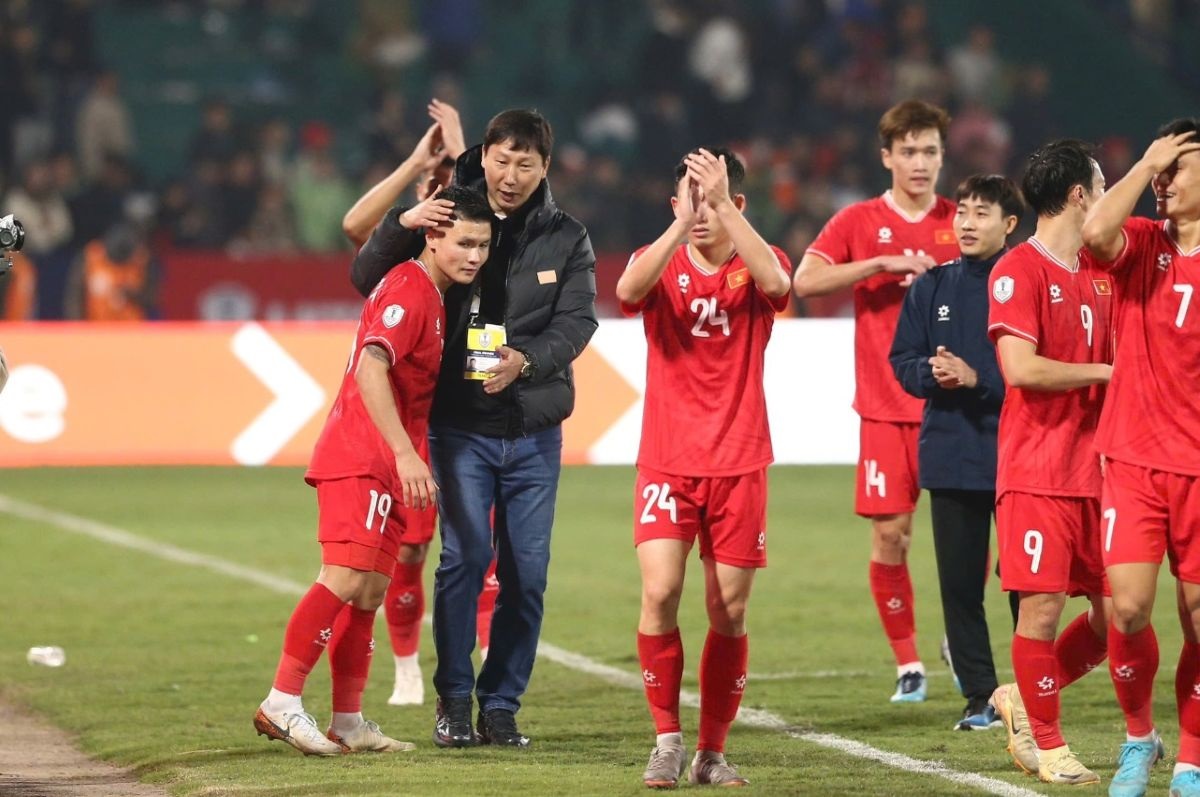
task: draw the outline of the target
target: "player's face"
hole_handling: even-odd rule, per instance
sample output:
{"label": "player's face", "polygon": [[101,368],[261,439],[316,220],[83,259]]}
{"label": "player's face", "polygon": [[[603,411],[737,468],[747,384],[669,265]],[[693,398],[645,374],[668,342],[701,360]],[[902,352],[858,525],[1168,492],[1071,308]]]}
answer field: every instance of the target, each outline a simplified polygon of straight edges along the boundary
{"label": "player's face", "polygon": [[[695,246],[702,248],[725,245],[730,238],[720,218],[710,207],[706,201],[703,188],[690,182],[686,175],[677,187],[677,196],[672,198],[672,204],[679,202],[679,191],[683,190],[683,185],[687,183],[691,202],[696,214],[696,221],[688,234],[688,240]],[[739,211],[745,210],[745,194],[736,193],[731,198]]]}
{"label": "player's face", "polygon": [[1191,152],[1181,156],[1171,167],[1155,176],[1153,184],[1158,215],[1173,220],[1193,220],[1200,219],[1200,152]]}
{"label": "player's face", "polygon": [[965,256],[977,259],[986,259],[997,253],[1004,247],[1007,236],[1016,225],[1016,217],[1012,216],[1005,217],[1000,205],[972,196],[965,198],[958,203],[953,225],[961,253]]}
{"label": "player's face", "polygon": [[883,165],[892,172],[893,191],[902,191],[911,196],[929,195],[933,193],[942,166],[943,146],[939,131],[935,127],[909,133],[902,139],[893,139],[890,149],[882,150]]}
{"label": "player's face", "polygon": [[490,223],[458,219],[451,226],[445,229],[445,233],[429,240],[429,245],[433,254],[434,266],[454,282],[464,284],[471,283],[487,258],[491,240],[491,227]]}
{"label": "player's face", "polygon": [[1085,213],[1090,209],[1092,205],[1102,197],[1106,189],[1106,180],[1099,163],[1094,160],[1092,161],[1093,171],[1093,177],[1092,184],[1089,191],[1084,193],[1082,199],[1082,209]]}
{"label": "player's face", "polygon": [[547,174],[549,162],[534,150],[514,150],[512,140],[505,140],[484,148],[482,157],[488,199],[494,211],[508,215],[518,210],[527,202]]}

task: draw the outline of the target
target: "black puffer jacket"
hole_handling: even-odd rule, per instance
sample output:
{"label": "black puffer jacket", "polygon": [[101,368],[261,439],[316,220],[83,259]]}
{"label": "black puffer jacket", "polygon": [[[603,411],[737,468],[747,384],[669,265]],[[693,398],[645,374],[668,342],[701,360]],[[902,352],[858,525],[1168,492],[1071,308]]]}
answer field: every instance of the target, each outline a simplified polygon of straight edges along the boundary
{"label": "black puffer jacket", "polygon": [[[574,387],[571,362],[579,356],[598,326],[595,311],[595,257],[585,226],[556,206],[545,179],[528,201],[524,226],[513,246],[507,269],[507,300],[504,317],[509,345],[524,352],[536,367],[532,378],[518,380],[495,397],[483,393],[481,383],[463,379],[462,373],[472,286],[453,285],[445,295],[447,325],[446,348],[433,409],[434,422],[494,436],[515,437],[560,424],[574,409]],[[424,245],[423,233],[405,229],[397,220],[406,207],[397,207],[389,211],[353,261],[350,280],[365,297],[394,265],[420,255]],[[454,183],[484,191],[481,146],[467,150],[456,163]],[[506,264],[488,261],[483,269],[504,268]],[[497,428],[495,418],[503,417],[503,428]]]}

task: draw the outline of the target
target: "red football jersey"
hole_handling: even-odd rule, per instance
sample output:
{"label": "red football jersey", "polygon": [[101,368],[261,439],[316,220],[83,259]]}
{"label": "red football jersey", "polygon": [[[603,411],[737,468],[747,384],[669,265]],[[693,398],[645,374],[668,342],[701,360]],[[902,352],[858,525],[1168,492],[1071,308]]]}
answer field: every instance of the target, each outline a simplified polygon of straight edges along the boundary
{"label": "red football jersey", "polygon": [[[835,265],[859,261],[882,255],[927,255],[940,264],[957,258],[960,254],[952,226],[957,204],[940,196],[929,210],[917,217],[910,217],[896,206],[889,191],[879,197],[847,206],[830,219],[807,251]],[[862,418],[879,421],[917,423],[921,421],[924,401],[907,394],[896,380],[888,358],[906,289],[902,284],[905,275],[881,273],[854,284],[856,389],[853,407]]]}
{"label": "red football jersey", "polygon": [[444,309],[441,295],[423,266],[416,261],[408,261],[391,269],[366,300],[361,316],[349,365],[314,451],[305,479],[309,482],[355,476],[372,476],[389,485],[396,479],[395,457],[367,413],[354,374],[365,345],[374,344],[388,352],[392,362],[388,376],[403,425],[419,454],[427,459],[427,435],[429,416],[443,351]]}
{"label": "red football jersey", "polygon": [[[994,342],[1004,335],[1015,335],[1035,344],[1038,356],[1069,363],[1111,362],[1111,304],[1113,289],[1108,274],[1100,270],[1084,249],[1080,252],[1077,266],[1054,258],[1034,237],[1003,255],[992,270],[990,280],[989,333]],[[1001,411],[998,440],[997,496],[1011,490],[1037,494],[1099,498],[1101,485],[1100,458],[1092,445],[1105,393],[1101,384],[1067,391],[1050,392],[1008,387]]]}
{"label": "red football jersey", "polygon": [[[786,307],[788,295],[771,300],[757,289],[743,260],[736,253],[711,275],[695,264],[685,243],[675,251],[659,280],[640,304],[621,304],[626,315],[642,314],[648,347],[647,374],[641,441],[637,465],[672,475],[711,477],[739,475],[763,468],[773,461],[763,380],[765,352],[777,313]],[[783,268],[791,274],[791,263],[781,250],[771,247]]]}
{"label": "red football jersey", "polygon": [[1184,253],[1166,231],[1164,222],[1132,217],[1124,226],[1126,244],[1119,258],[1107,267],[1113,275],[1117,295],[1114,372],[1096,441],[1099,451],[1112,459],[1160,470],[1200,477],[1200,295],[1200,249]]}

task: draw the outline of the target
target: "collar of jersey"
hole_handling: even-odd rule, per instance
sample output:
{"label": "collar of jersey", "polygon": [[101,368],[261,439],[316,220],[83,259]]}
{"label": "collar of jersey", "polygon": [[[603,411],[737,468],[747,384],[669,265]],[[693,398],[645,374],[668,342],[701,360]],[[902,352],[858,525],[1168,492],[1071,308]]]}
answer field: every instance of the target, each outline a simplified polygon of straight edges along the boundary
{"label": "collar of jersey", "polygon": [[919,223],[924,220],[933,209],[937,206],[938,200],[937,194],[933,195],[933,199],[929,207],[920,212],[915,216],[911,216],[898,205],[895,200],[890,188],[883,193],[881,197],[891,210],[899,216],[906,222],[912,224]]}
{"label": "collar of jersey", "polygon": [[1029,244],[1044,257],[1056,265],[1073,274],[1077,273],[1079,269],[1078,258],[1074,267],[1061,260],[1050,252],[1044,245],[1033,236],[1028,237]]}
{"label": "collar of jersey", "polygon": [[696,271],[705,276],[715,276],[721,272],[733,259],[737,254],[736,249],[732,250],[729,256],[712,272],[706,271],[695,259],[691,253],[691,243],[685,243],[684,247],[689,262]]}

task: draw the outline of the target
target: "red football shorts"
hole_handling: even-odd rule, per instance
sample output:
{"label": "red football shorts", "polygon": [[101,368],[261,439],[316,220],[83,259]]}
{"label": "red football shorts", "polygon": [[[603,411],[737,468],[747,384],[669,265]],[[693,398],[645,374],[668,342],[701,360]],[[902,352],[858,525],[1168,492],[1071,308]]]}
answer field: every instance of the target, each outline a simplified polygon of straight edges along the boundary
{"label": "red football shorts", "polygon": [[1103,488],[1101,525],[1103,533],[1105,565],[1146,562],[1161,563],[1164,551],[1168,554],[1171,572],[1181,581],[1200,584],[1200,477],[1151,469],[1112,460],[1107,460]]}
{"label": "red football shorts", "polygon": [[701,556],[723,564],[745,568],[766,567],[766,531],[767,477],[765,468],[750,473],[728,477],[689,477],[665,474],[639,467],[634,499],[634,532],[635,546],[652,539],[678,539],[690,545],[699,538]]}
{"label": "red football shorts", "polygon": [[1105,576],[1101,548],[1099,500],[1092,498],[1053,496],[1009,491],[1000,496],[997,503],[996,516],[1000,561],[1001,587],[1008,591],[1048,593],[1065,593],[1072,596],[1102,594],[1111,595]]}
{"label": "red football shorts", "polygon": [[856,483],[855,513],[864,517],[911,513],[915,509],[920,491],[918,479],[918,442],[920,425],[913,423],[894,423],[862,419],[860,423],[860,449]]}
{"label": "red football shorts", "polygon": [[[396,507],[403,517],[400,542],[404,544],[416,546],[427,544],[432,540],[436,528],[437,518],[437,512],[436,501],[424,510],[413,507],[405,507],[401,504]],[[401,499],[397,498],[398,505]]]}
{"label": "red football shorts", "polygon": [[392,575],[403,531],[401,518],[405,515],[405,508],[394,499],[388,487],[377,479],[370,477],[349,477],[340,479],[318,481],[316,485],[318,505],[318,539],[322,546],[322,563],[329,565],[338,565],[362,571],[374,571],[388,576]]}

